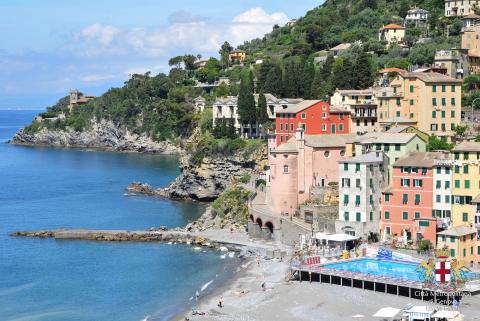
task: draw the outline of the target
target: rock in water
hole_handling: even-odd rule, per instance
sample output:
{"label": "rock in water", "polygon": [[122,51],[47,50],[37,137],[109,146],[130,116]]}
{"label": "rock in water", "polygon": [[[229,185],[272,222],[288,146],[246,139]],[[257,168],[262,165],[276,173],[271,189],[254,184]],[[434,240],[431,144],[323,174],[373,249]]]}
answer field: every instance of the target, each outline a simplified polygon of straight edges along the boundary
{"label": "rock in water", "polygon": [[130,184],[126,189],[129,193],[142,194],[149,196],[151,196],[155,195],[154,189],[149,185],[147,184],[136,182],[134,182]]}

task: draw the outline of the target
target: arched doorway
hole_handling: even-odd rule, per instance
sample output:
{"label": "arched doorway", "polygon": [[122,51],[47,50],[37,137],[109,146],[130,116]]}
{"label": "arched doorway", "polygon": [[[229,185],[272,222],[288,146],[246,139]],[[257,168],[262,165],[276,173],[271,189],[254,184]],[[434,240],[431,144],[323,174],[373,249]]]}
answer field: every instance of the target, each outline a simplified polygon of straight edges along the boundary
{"label": "arched doorway", "polygon": [[273,234],[274,227],[272,222],[269,221],[265,223],[265,227],[267,227],[270,232],[271,233]]}
{"label": "arched doorway", "polygon": [[253,215],[250,215],[250,220],[254,223],[255,222],[254,217]]}
{"label": "arched doorway", "polygon": [[263,227],[263,220],[262,222],[261,218],[257,218],[256,222],[260,228]]}

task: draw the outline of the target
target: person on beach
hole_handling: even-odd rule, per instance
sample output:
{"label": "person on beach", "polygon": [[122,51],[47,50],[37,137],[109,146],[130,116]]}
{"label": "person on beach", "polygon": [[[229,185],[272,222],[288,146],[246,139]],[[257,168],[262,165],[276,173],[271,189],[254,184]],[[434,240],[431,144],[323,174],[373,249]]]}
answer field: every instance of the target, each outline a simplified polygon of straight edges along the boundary
{"label": "person on beach", "polygon": [[223,308],[223,298],[221,297],[218,303],[218,307],[221,308]]}
{"label": "person on beach", "polygon": [[200,295],[197,289],[195,296],[197,302],[199,299]]}
{"label": "person on beach", "polygon": [[258,255],[256,256],[257,264],[259,267],[260,265],[260,255]]}
{"label": "person on beach", "polygon": [[266,284],[264,281],[261,285],[262,290],[265,291],[266,291]]}

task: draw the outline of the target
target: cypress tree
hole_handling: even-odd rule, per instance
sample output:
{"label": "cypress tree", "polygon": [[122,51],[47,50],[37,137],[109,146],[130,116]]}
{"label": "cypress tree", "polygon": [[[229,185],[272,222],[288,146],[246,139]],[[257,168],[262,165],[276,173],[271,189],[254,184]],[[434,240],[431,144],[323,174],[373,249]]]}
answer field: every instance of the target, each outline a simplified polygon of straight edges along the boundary
{"label": "cypress tree", "polygon": [[283,80],[283,92],[286,98],[295,98],[299,97],[299,84],[301,77],[300,75],[301,71],[299,67],[299,63],[291,60],[285,63],[285,70]]}
{"label": "cypress tree", "polygon": [[264,61],[261,65],[258,75],[257,82],[257,88],[258,92],[264,91],[264,88],[269,71],[275,66],[270,62],[268,61]]}
{"label": "cypress tree", "polygon": [[303,68],[301,76],[299,83],[299,96],[305,99],[307,99],[311,98],[311,89],[313,81],[315,77],[315,69],[313,63],[307,61],[303,64]]}
{"label": "cypress tree", "polygon": [[333,69],[333,74],[332,83],[335,88],[342,89],[354,89],[356,81],[355,80],[356,76],[354,70],[354,65],[350,57],[346,57],[342,60],[338,59],[335,62]]}
{"label": "cypress tree", "polygon": [[251,125],[256,123],[256,109],[254,97],[253,92],[253,86],[251,76],[251,74],[243,77],[241,81],[239,94],[238,99],[237,107],[238,113],[239,118],[242,125],[248,125],[251,130]]}
{"label": "cypress tree", "polygon": [[282,71],[280,67],[276,63],[269,71],[266,78],[265,83],[263,87],[263,92],[272,94],[273,95],[278,96],[282,96],[283,95],[282,84]]}
{"label": "cypress tree", "polygon": [[357,57],[355,64],[355,68],[356,74],[354,79],[355,87],[356,89],[360,89],[367,88],[373,85],[374,81],[374,76],[368,55],[362,50]]}
{"label": "cypress tree", "polygon": [[269,118],[267,108],[267,103],[265,95],[261,92],[260,92],[258,100],[257,113],[257,122],[260,124],[264,124],[268,122]]}

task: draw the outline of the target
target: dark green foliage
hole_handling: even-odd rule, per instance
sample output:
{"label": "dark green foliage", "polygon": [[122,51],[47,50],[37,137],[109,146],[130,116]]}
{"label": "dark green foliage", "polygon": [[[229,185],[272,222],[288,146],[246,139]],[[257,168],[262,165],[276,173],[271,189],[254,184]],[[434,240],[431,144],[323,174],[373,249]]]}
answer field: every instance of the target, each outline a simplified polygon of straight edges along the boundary
{"label": "dark green foliage", "polygon": [[248,209],[247,202],[251,196],[251,192],[241,187],[233,186],[228,188],[220,194],[218,198],[212,203],[212,208],[216,214],[222,218],[227,218],[231,220],[235,223],[239,225],[246,225],[248,218]]}
{"label": "dark green foliage", "polygon": [[282,72],[281,68],[277,65],[276,64],[268,71],[265,83],[262,87],[263,87],[263,92],[272,94],[276,96],[282,96],[283,92],[282,85]]}
{"label": "dark green foliage", "polygon": [[267,109],[267,103],[265,95],[261,92],[260,92],[257,105],[257,122],[262,125],[268,122],[269,120]]}
{"label": "dark green foliage", "polygon": [[359,89],[371,87],[374,83],[375,77],[371,63],[371,62],[367,54],[363,51],[361,51],[356,58],[354,70],[355,70],[356,77],[351,79],[355,79],[354,84],[354,88]]}
{"label": "dark green foliage", "polygon": [[241,81],[239,94],[238,99],[238,113],[240,120],[242,124],[255,124],[256,120],[256,106],[253,93],[253,82],[250,74],[243,77]]}
{"label": "dark green foliage", "polygon": [[355,88],[356,78],[356,74],[354,69],[354,65],[350,57],[346,57],[342,58],[338,58],[335,62],[333,66],[333,77],[332,82],[335,89],[351,89]]}
{"label": "dark green foliage", "polygon": [[221,59],[221,64],[224,69],[228,67],[230,64],[229,58],[229,54],[233,49],[233,48],[226,40],[221,47],[220,51],[219,52]]}
{"label": "dark green foliage", "polygon": [[430,151],[446,150],[448,151],[452,149],[454,145],[447,142],[445,137],[443,137],[439,138],[434,135],[433,135],[429,137],[429,138],[427,146],[427,150]]}
{"label": "dark green foliage", "polygon": [[332,70],[335,59],[330,55],[321,67],[316,73],[311,87],[311,98],[316,99],[320,99],[327,100],[327,96],[332,94],[334,90],[332,80]]}
{"label": "dark green foliage", "polygon": [[311,89],[313,81],[315,77],[315,68],[312,62],[308,61],[304,63],[302,72],[299,84],[299,97],[301,97],[307,99],[311,98]]}
{"label": "dark green foliage", "polygon": [[221,62],[214,58],[210,58],[204,67],[196,71],[196,75],[199,81],[202,82],[214,83],[216,79],[220,76],[220,71],[222,67]]}
{"label": "dark green foliage", "polygon": [[237,138],[236,130],[234,126],[234,120],[230,118],[231,119],[225,119],[217,120],[214,128],[213,129],[212,133],[215,138],[231,138],[229,139]]}
{"label": "dark green foliage", "polygon": [[283,93],[285,97],[295,98],[300,96],[300,83],[301,79],[302,67],[301,63],[294,60],[288,60],[285,64],[284,72],[283,77]]}

